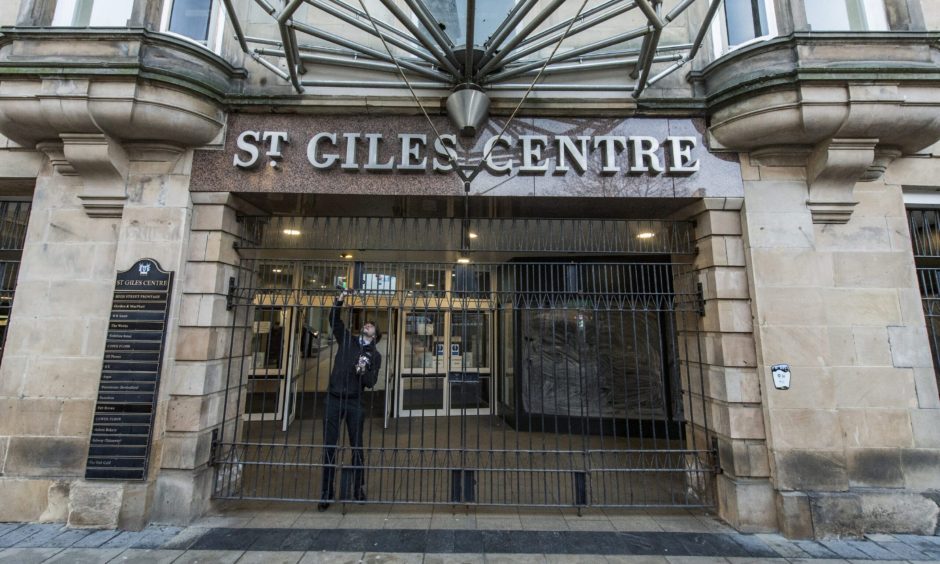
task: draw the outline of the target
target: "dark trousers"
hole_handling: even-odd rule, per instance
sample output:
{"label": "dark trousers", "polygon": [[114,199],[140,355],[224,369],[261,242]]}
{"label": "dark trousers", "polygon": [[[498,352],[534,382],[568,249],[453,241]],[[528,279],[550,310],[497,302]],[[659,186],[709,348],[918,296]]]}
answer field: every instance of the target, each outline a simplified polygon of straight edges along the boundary
{"label": "dark trousers", "polygon": [[359,397],[347,398],[328,394],[326,400],[326,413],[324,425],[324,463],[321,496],[321,500],[332,500],[334,496],[334,482],[336,459],[336,446],[339,440],[341,420],[345,420],[352,453],[352,494],[357,500],[364,496],[363,487],[364,478],[363,431],[364,411]]}

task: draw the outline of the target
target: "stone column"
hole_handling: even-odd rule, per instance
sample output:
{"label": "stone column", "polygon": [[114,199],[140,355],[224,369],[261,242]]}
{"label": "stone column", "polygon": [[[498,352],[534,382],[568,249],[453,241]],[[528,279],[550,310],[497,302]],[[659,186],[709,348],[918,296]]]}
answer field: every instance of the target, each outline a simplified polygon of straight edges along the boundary
{"label": "stone column", "polygon": [[[937,523],[938,505],[922,492],[940,487],[940,458],[938,397],[921,306],[901,190],[882,181],[857,183],[851,178],[840,180],[856,201],[847,224],[821,223],[812,204],[813,166],[808,187],[806,167],[746,166],[744,232],[756,327],[757,355],[774,488],[778,491],[779,519],[784,532],[792,536],[852,534],[881,531],[932,534]],[[769,366],[780,362],[791,365],[792,385],[787,391],[774,388]]]}
{"label": "stone column", "polygon": [[776,530],[773,490],[768,479],[769,470],[759,387],[741,225],[741,198],[707,198],[678,214],[694,221],[698,253],[693,264],[694,278],[702,284],[704,314],[691,325],[686,323],[679,326],[680,338],[695,343],[690,347],[680,345],[680,354],[690,376],[686,407],[693,416],[697,434],[704,435],[704,427],[717,448],[720,473],[717,477],[718,508],[720,516],[741,531],[764,532]]}
{"label": "stone column", "polygon": [[[41,148],[53,157],[37,180],[4,361],[0,367],[0,401],[4,411],[0,421],[0,435],[6,435],[7,454],[0,486],[4,498],[14,502],[2,505],[3,517],[14,520],[67,520],[70,525],[140,528],[147,522],[152,482],[87,482],[82,479],[103,357],[116,271],[128,269],[138,258],[155,258],[164,269],[181,275],[190,215],[188,187],[191,151],[164,145],[127,144],[126,202],[119,217],[91,216],[83,196],[87,191],[86,181],[65,159],[59,160],[55,143],[44,143]],[[178,282],[171,303],[164,371],[173,369],[173,346],[180,291]],[[166,403],[161,401],[156,414],[151,459],[151,481],[161,450],[162,418]]]}
{"label": "stone column", "polygon": [[[153,519],[158,522],[186,523],[206,511],[212,491],[213,469],[209,467],[213,435],[221,427],[227,392],[229,401],[227,430],[232,431],[239,416],[237,402],[240,392],[237,368],[230,371],[230,360],[237,366],[248,366],[242,358],[231,359],[232,351],[243,350],[247,322],[244,307],[230,311],[227,307],[230,277],[237,277],[239,261],[234,244],[237,238],[236,202],[229,193],[196,193],[191,194],[194,205],[192,229],[189,235],[186,275],[181,281],[181,311],[174,369],[169,375],[166,388],[169,398],[163,454],[157,479],[156,503]],[[236,311],[242,316],[235,320]]]}
{"label": "stone column", "polygon": [[76,195],[83,189],[80,180],[68,167],[47,163],[37,178],[30,218],[0,376],[0,444],[5,452],[0,483],[0,521],[64,521],[67,516],[70,483],[82,476],[101,365],[113,284],[113,271],[120,219],[95,220],[86,216]]}
{"label": "stone column", "polygon": [[154,483],[162,456],[164,424],[168,407],[166,386],[161,386],[154,421],[149,474],[143,482],[83,480],[116,275],[140,258],[152,258],[176,275],[168,325],[162,380],[174,370],[177,316],[180,308],[191,214],[189,182],[193,148],[210,142],[221,129],[223,116],[216,105],[180,90],[163,89],[151,83],[115,79],[99,82],[92,79],[27,78],[0,82],[0,131],[22,147],[42,151],[48,160],[38,175],[3,363],[0,367],[0,450],[4,450],[0,481],[0,521],[66,521],[72,526],[141,528],[148,521],[154,497]]}

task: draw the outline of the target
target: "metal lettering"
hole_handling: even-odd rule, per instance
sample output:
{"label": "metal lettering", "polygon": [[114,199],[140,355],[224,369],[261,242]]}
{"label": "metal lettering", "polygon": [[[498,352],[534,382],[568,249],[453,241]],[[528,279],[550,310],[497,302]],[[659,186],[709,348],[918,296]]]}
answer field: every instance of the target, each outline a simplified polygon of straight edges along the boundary
{"label": "metal lettering", "polygon": [[587,169],[588,144],[590,140],[590,136],[577,136],[580,147],[576,146],[569,136],[557,136],[556,138],[558,145],[558,163],[555,169],[555,174],[563,174],[568,172],[568,156],[570,155],[573,159],[572,164],[579,174],[583,174]]}
{"label": "metal lettering", "polygon": [[437,156],[444,157],[444,161],[437,158],[433,158],[432,167],[435,172],[449,172],[453,170],[453,163],[457,162],[458,156],[456,152],[456,135],[452,134],[442,134],[440,138],[435,140],[434,149]]}
{"label": "metal lettering", "polygon": [[339,157],[335,154],[323,154],[323,160],[319,160],[318,153],[320,143],[325,139],[335,146],[336,144],[336,135],[332,133],[324,132],[316,135],[309,142],[307,148],[307,156],[308,160],[315,168],[322,169],[328,169],[335,165]]}
{"label": "metal lettering", "polygon": [[360,133],[345,133],[343,136],[346,141],[346,153],[344,162],[341,165],[341,169],[349,171],[359,171],[359,164],[357,160],[357,142],[360,137]]}
{"label": "metal lettering", "polygon": [[249,156],[247,160],[242,158],[237,153],[234,157],[234,165],[241,168],[249,168],[254,167],[257,163],[259,152],[258,147],[254,144],[260,141],[260,132],[252,131],[244,131],[238,137],[236,141],[236,147],[240,150],[246,152]]}
{"label": "metal lettering", "polygon": [[288,144],[288,133],[283,131],[265,131],[262,136],[262,140],[269,142],[269,148],[266,154],[271,159],[270,164],[272,167],[276,167],[278,160],[282,158],[281,147],[281,143]]}
{"label": "metal lettering", "polygon": [[[517,140],[507,136],[491,136],[482,144],[484,166],[492,176],[510,175],[517,171],[521,174],[544,175],[551,169],[553,174],[562,176],[573,170],[581,176],[592,168],[588,160],[594,158],[599,160],[592,173],[610,176],[617,173],[686,176],[700,171],[701,161],[692,155],[699,144],[698,136],[669,135],[663,139],[642,135],[519,135]],[[337,167],[352,172],[363,170],[375,173],[410,172],[418,173],[430,170],[436,173],[452,173],[461,159],[468,159],[467,166],[479,155],[476,148],[471,156],[459,156],[456,135],[447,133],[434,138],[431,146],[426,133],[396,133],[398,146],[387,148],[388,159],[380,163],[380,150],[384,137],[381,133],[337,132],[319,132],[312,136],[307,145],[307,159],[315,169],[325,170]],[[268,148],[264,155],[270,158],[272,167],[278,166],[290,141],[288,131],[259,131],[247,130],[238,135],[235,142],[234,166],[243,169],[254,168],[260,161],[264,143]],[[369,145],[364,152],[365,164],[360,163],[359,141],[366,139]],[[327,144],[338,150],[326,153]],[[147,284],[140,280],[126,284]],[[620,152],[629,153],[621,159]]]}
{"label": "metal lettering", "polygon": [[618,173],[620,169],[616,162],[617,151],[619,145],[619,150],[625,150],[627,146],[627,138],[624,136],[596,136],[594,139],[594,149],[600,147],[603,161],[601,173],[607,175]]}
{"label": "metal lettering", "polygon": [[378,163],[378,146],[383,138],[382,134],[374,133],[370,133],[365,135],[369,142],[368,149],[368,162],[363,168],[368,171],[372,172],[377,171],[389,171],[394,170],[394,158],[390,158],[386,163]]}
{"label": "metal lettering", "polygon": [[427,157],[422,158],[420,162],[415,163],[414,160],[421,156],[421,148],[427,144],[427,136],[423,134],[399,134],[398,136],[401,146],[401,161],[398,167],[399,170],[410,171],[426,171]]}
{"label": "metal lettering", "polygon": [[693,161],[691,154],[692,149],[696,147],[697,141],[695,137],[689,136],[668,136],[666,140],[670,148],[669,173],[688,174],[696,172],[700,169],[700,161],[697,159]]}
{"label": "metal lettering", "polygon": [[533,173],[544,172],[548,170],[548,162],[542,162],[542,149],[547,145],[548,141],[547,137],[543,135],[522,135],[519,137],[522,147],[522,164],[519,168],[519,173]]}
{"label": "metal lettering", "polygon": [[493,159],[495,151],[495,147],[497,144],[505,146],[507,149],[512,147],[512,143],[510,137],[505,137],[493,136],[484,144],[483,154],[486,155],[485,162],[485,166],[492,174],[497,175],[511,174],[512,168],[512,160],[510,158],[500,163],[495,162]]}
{"label": "metal lettering", "polygon": [[656,138],[647,136],[631,136],[630,141],[633,147],[632,158],[632,165],[629,170],[631,172],[650,172],[656,174],[663,172],[663,168],[657,153],[660,147],[659,142]]}

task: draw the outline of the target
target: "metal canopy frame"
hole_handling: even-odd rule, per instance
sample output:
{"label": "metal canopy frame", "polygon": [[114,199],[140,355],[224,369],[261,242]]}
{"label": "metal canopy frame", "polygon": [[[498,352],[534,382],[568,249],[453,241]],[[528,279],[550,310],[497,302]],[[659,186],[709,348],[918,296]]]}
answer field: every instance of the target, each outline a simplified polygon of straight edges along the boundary
{"label": "metal canopy frame", "polygon": [[[222,1],[242,51],[304,94],[306,88],[365,87],[437,90],[470,87],[481,90],[588,91],[630,92],[637,98],[650,86],[681,68],[696,56],[722,0],[683,0],[664,15],[662,0],[600,0],[566,20],[543,27],[544,22],[563,5],[563,0],[540,1],[524,0],[517,2],[489,38],[477,37],[474,28],[476,2],[467,0],[467,42],[472,48],[456,44],[443,32],[424,0],[405,0],[403,8],[394,0],[379,0],[395,21],[395,26],[375,18],[367,11],[342,0],[280,0],[281,7],[275,7],[270,0],[251,0],[273,19],[280,33],[276,40],[245,36],[232,0]],[[558,43],[636,9],[647,19],[645,25],[605,37],[568,51],[557,51]],[[360,42],[295,19],[298,10],[302,7],[336,18],[355,29],[364,32],[399,50],[395,53],[364,46]],[[695,2],[708,2],[707,12],[691,45],[660,45],[663,30]],[[401,72],[424,81],[408,83],[404,80],[335,80],[322,76],[308,76],[307,63],[382,72]],[[540,76],[573,71],[603,69],[624,70],[613,75],[613,83],[538,84]],[[639,39],[643,41],[639,50],[609,52],[609,48]],[[557,49],[547,58],[527,58],[555,45]],[[304,36],[335,46],[334,48],[302,43]],[[532,84],[516,84],[512,78],[536,75]],[[670,63],[654,75],[654,64]]]}

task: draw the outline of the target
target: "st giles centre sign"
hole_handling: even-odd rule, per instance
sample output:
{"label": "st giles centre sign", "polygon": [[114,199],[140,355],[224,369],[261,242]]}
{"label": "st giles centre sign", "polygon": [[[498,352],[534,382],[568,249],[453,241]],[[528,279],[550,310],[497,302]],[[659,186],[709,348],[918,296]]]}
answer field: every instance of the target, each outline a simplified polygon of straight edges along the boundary
{"label": "st giles centre sign", "polygon": [[736,196],[742,191],[739,168],[735,156],[716,156],[705,148],[701,133],[704,124],[691,119],[545,118],[519,118],[503,131],[503,124],[495,120],[475,138],[456,136],[442,117],[433,128],[422,118],[407,116],[256,116],[242,114],[231,116],[224,151],[199,151],[194,159],[193,191],[240,191],[318,193],[374,193],[414,195],[462,193],[462,184],[455,173],[455,165],[467,170],[480,165],[482,172],[473,180],[472,193],[484,195],[683,197],[711,195]]}

